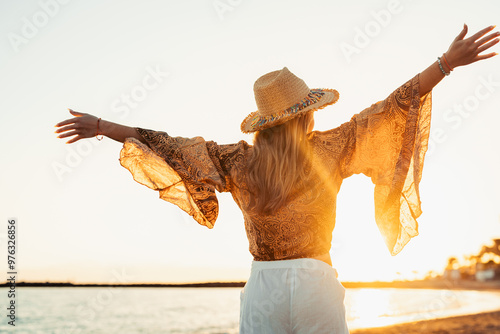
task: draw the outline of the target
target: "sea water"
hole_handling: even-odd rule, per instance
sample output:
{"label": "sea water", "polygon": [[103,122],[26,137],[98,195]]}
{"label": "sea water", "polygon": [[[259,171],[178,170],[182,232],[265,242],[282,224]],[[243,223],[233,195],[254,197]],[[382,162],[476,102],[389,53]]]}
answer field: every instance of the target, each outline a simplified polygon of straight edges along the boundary
{"label": "sea water", "polygon": [[[15,328],[8,324],[7,309],[7,288],[0,289],[0,333],[41,333],[45,334],[102,333],[122,333],[126,334],[143,333],[238,333],[240,288],[148,288],[74,287],[17,287]],[[345,302],[349,329],[388,325],[397,323],[480,312],[500,309],[500,293],[479,291],[415,289],[347,289]]]}

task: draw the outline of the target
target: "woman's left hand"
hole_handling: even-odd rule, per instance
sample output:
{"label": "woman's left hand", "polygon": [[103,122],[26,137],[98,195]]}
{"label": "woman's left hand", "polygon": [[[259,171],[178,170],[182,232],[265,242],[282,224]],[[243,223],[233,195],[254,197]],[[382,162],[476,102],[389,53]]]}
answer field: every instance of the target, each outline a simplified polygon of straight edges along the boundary
{"label": "woman's left hand", "polygon": [[77,136],[71,139],[66,143],[73,143],[81,139],[93,137],[97,135],[98,125],[98,118],[92,115],[75,111],[71,109],[68,109],[71,114],[76,117],[60,122],[54,126],[59,127],[54,133],[62,133],[57,138],[63,138],[73,136]]}
{"label": "woman's left hand", "polygon": [[467,39],[463,39],[467,35],[468,27],[464,23],[464,28],[451,44],[448,50],[445,54],[445,57],[451,67],[451,70],[457,67],[467,65],[483,59],[490,58],[498,54],[494,52],[480,55],[483,52],[490,48],[499,42],[500,32],[496,32],[486,35],[487,33],[492,31],[496,26],[491,26],[481,30]]}

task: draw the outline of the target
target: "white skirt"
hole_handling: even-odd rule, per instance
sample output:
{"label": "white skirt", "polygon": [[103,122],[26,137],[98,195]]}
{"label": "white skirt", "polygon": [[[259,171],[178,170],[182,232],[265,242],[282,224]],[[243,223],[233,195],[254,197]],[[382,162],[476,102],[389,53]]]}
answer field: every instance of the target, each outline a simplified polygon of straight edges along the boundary
{"label": "white skirt", "polygon": [[251,276],[240,293],[240,334],[249,334],[286,333],[303,334],[310,333],[319,334],[326,333],[349,334],[346,321],[344,301],[345,289],[337,279],[337,271],[323,261],[307,258],[300,259],[273,261],[252,261]]}

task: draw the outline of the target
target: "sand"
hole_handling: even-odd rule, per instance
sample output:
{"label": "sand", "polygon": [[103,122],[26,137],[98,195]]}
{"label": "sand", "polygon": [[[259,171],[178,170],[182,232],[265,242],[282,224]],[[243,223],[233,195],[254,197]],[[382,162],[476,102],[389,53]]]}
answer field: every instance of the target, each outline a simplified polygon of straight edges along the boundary
{"label": "sand", "polygon": [[469,315],[430,320],[409,323],[377,328],[352,330],[351,334],[433,334],[460,334],[464,333],[471,334],[481,334],[486,333],[491,334],[500,333],[500,310],[495,312],[481,313],[473,315]]}

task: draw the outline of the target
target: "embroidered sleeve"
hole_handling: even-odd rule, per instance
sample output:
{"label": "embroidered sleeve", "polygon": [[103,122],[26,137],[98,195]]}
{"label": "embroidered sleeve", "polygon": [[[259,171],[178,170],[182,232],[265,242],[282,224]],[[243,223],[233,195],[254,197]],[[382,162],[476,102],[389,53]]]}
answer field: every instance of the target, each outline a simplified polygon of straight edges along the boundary
{"label": "embroidered sleeve", "polygon": [[422,213],[419,192],[419,183],[421,179],[425,153],[427,149],[431,117],[431,92],[421,97],[419,90],[419,77],[418,75],[397,89],[384,100],[375,104],[352,117],[350,121],[337,128],[317,135],[324,147],[329,147],[336,162],[335,166],[343,179],[355,174],[362,173],[370,177],[375,186],[375,217],[377,225],[391,254],[395,255],[401,251],[411,238],[418,235],[418,224],[416,220]]}
{"label": "embroidered sleeve", "polygon": [[200,224],[212,229],[218,215],[218,201],[214,190],[221,192],[229,191],[231,186],[230,171],[235,156],[244,145],[242,140],[239,144],[219,145],[212,141],[206,141],[200,137],[191,138],[173,137],[164,132],[136,128],[140,135],[144,138],[148,145],[144,144],[133,138],[127,138],[120,153],[120,163],[132,173],[134,180],[154,190],[159,191],[160,198],[176,205],[190,215]]}

